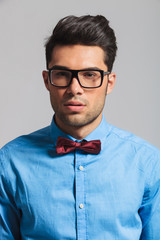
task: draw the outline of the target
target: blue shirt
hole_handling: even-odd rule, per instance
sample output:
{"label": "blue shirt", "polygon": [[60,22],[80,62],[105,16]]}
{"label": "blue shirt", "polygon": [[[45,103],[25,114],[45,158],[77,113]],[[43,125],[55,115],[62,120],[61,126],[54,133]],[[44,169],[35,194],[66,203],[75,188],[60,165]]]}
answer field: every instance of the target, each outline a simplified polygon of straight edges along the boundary
{"label": "blue shirt", "polygon": [[76,240],[143,240],[160,240],[160,155],[159,150],[131,134],[108,124],[103,117],[99,126],[84,139],[89,140],[101,139],[102,149],[99,155],[88,154],[79,150],[63,155],[56,154],[56,145],[57,137],[60,136],[75,140],[72,136],[67,135],[58,128],[52,120],[52,125],[28,135],[19,137],[3,147],[0,151],[0,163],[1,181],[0,196],[1,212],[0,235],[0,240]]}

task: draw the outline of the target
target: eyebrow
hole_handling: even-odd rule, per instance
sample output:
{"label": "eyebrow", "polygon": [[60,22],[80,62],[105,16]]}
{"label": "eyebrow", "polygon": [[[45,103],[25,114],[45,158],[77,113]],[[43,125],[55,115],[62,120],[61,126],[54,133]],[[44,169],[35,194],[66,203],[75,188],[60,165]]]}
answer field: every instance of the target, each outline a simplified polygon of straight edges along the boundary
{"label": "eyebrow", "polygon": [[[60,65],[55,65],[50,68],[48,69],[56,68],[61,70],[74,70],[69,68],[68,67]],[[103,70],[97,67],[88,67],[86,68],[78,69],[74,69],[75,70]]]}

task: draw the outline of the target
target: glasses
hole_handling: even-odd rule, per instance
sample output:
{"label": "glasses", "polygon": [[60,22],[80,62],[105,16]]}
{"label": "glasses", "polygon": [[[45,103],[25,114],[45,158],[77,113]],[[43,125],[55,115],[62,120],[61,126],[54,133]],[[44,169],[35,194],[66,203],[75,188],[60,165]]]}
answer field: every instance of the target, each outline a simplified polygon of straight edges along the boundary
{"label": "glasses", "polygon": [[78,81],[81,87],[86,88],[98,88],[102,85],[104,76],[107,75],[107,77],[110,73],[111,72],[106,72],[102,70],[89,68],[84,70],[72,70],[53,66],[52,68],[48,69],[49,73],[49,79],[51,84],[56,87],[68,87],[71,83],[73,78],[75,77]]}

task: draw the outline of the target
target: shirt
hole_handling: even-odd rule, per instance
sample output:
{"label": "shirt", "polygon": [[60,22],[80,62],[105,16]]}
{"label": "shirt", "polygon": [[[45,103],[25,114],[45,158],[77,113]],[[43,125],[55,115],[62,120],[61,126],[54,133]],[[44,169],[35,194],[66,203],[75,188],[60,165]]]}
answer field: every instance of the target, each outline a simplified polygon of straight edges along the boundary
{"label": "shirt", "polygon": [[9,143],[1,149],[0,154],[1,183],[0,194],[1,213],[0,234],[0,240],[72,240],[139,240],[160,240],[160,155],[159,150],[130,133],[119,129],[107,123],[103,117],[99,126],[84,139],[89,140],[101,139],[102,150],[99,155],[88,154],[80,150],[76,150],[67,154],[56,154],[56,143],[58,136],[66,137],[72,140],[77,140],[63,132],[57,127],[53,120],[51,125],[28,135],[22,136]]}

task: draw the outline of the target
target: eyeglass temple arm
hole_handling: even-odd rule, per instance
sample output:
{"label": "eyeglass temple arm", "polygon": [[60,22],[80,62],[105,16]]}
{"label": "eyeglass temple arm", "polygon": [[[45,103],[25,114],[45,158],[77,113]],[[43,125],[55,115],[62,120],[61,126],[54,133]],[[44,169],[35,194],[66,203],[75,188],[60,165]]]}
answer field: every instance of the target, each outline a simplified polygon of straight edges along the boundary
{"label": "eyeglass temple arm", "polygon": [[110,74],[109,70],[108,72],[104,72],[104,75],[109,75]]}

